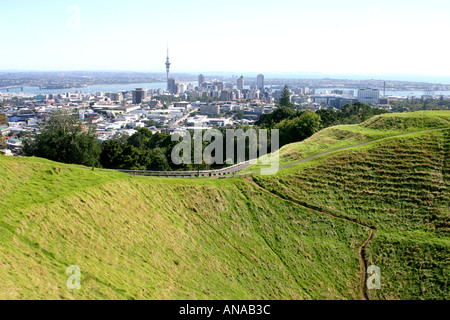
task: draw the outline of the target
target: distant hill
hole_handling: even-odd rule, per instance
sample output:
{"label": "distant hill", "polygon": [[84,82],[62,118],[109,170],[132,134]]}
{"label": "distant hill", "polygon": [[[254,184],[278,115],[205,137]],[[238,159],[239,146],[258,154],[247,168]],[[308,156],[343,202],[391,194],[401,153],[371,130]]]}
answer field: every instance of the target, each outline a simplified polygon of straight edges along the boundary
{"label": "distant hill", "polygon": [[[283,147],[280,151],[283,168],[275,176],[261,176],[248,170],[252,177],[210,180],[134,177],[112,171],[104,171],[52,162],[44,159],[0,157],[0,299],[362,299],[449,299],[449,215],[450,133],[449,126],[450,112],[422,112],[398,115],[392,114],[373,118],[360,125],[331,127],[302,142]],[[369,290],[362,285],[365,275],[361,271],[362,263],[366,266],[374,264],[381,268],[381,290]],[[76,264],[82,273],[80,290],[68,290],[66,268]],[[316,155],[312,160],[294,164]],[[323,154],[344,147],[350,148]]]}

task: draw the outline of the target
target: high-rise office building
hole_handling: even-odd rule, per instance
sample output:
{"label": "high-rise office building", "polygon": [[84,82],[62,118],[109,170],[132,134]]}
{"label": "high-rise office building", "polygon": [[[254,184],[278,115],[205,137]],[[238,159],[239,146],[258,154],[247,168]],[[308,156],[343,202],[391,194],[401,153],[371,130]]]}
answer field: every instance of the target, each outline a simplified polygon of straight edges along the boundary
{"label": "high-rise office building", "polygon": [[257,89],[262,90],[260,91],[264,91],[264,75],[262,74],[258,74],[257,77]]}
{"label": "high-rise office building", "polygon": [[145,99],[146,95],[146,91],[145,91],[141,88],[137,88],[134,90],[132,90],[132,100],[133,104],[140,104]]}
{"label": "high-rise office building", "polygon": [[201,74],[198,76],[198,86],[199,88],[203,86],[202,85],[205,81],[205,76]]}
{"label": "high-rise office building", "polygon": [[175,79],[171,78],[168,79],[167,87],[167,91],[172,94],[176,94],[178,90],[177,85]]}
{"label": "high-rise office building", "polygon": [[244,88],[244,80],[243,76],[242,76],[238,78],[237,81],[237,89],[239,90],[243,90]]}

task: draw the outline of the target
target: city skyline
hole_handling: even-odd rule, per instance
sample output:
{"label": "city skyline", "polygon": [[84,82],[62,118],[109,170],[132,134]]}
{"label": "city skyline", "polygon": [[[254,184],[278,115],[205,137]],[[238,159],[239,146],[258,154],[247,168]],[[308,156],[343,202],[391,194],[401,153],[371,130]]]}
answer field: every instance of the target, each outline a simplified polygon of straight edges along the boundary
{"label": "city skyline", "polygon": [[224,5],[202,1],[190,2],[173,1],[169,4],[152,1],[60,1],[56,2],[19,0],[0,4],[0,28],[3,32],[2,41],[7,44],[0,61],[0,70],[55,71],[124,71],[165,72],[161,62],[166,59],[166,46],[169,41],[173,73],[207,73],[262,74],[268,75],[280,73],[290,74],[345,75],[417,75],[443,77],[450,74],[450,67],[446,62],[446,45],[440,35],[441,31],[450,29],[450,22],[445,19],[445,13],[450,4],[443,1],[430,0],[425,4],[418,1],[342,1],[338,4],[323,0],[313,3],[302,1],[247,1],[243,3],[231,1]]}

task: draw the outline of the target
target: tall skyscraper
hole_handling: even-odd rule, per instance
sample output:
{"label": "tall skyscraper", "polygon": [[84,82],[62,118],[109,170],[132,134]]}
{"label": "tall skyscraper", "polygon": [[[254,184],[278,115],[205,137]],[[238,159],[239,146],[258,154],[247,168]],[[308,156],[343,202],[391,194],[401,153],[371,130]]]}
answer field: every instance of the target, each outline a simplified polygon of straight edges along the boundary
{"label": "tall skyscraper", "polygon": [[167,91],[171,91],[169,89],[170,70],[170,67],[171,63],[169,61],[169,51],[167,47],[167,57],[165,65],[166,65],[166,69],[167,79],[166,77],[167,83]]}
{"label": "tall skyscraper", "polygon": [[244,88],[244,79],[242,75],[241,77],[237,79],[237,89],[239,90],[243,90]]}
{"label": "tall skyscraper", "polygon": [[146,95],[146,91],[145,91],[141,88],[137,88],[134,90],[132,90],[132,100],[133,104],[140,104],[145,99]]}
{"label": "tall skyscraper", "polygon": [[172,94],[176,94],[177,92],[177,84],[175,80],[176,79],[170,78],[168,80],[168,86],[167,91]]}
{"label": "tall skyscraper", "polygon": [[205,81],[205,76],[201,74],[198,76],[198,86],[199,88],[203,86],[202,85]]}
{"label": "tall skyscraper", "polygon": [[260,91],[264,91],[264,75],[262,74],[258,74],[257,77],[257,89],[262,90]]}

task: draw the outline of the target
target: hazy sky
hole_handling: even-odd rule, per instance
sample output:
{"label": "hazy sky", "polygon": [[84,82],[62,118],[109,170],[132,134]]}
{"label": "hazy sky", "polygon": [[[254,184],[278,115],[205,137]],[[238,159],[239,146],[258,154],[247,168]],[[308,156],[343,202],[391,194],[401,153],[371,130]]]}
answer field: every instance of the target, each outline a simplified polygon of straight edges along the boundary
{"label": "hazy sky", "polygon": [[0,70],[125,70],[163,72],[168,41],[173,72],[206,72],[211,71],[250,72],[303,72],[380,74],[385,73],[408,73],[434,75],[450,75],[449,50],[450,0],[391,0],[385,1],[337,0],[225,0],[221,1],[205,0],[167,0],[163,1],[143,0],[116,1],[112,0],[0,0]]}

